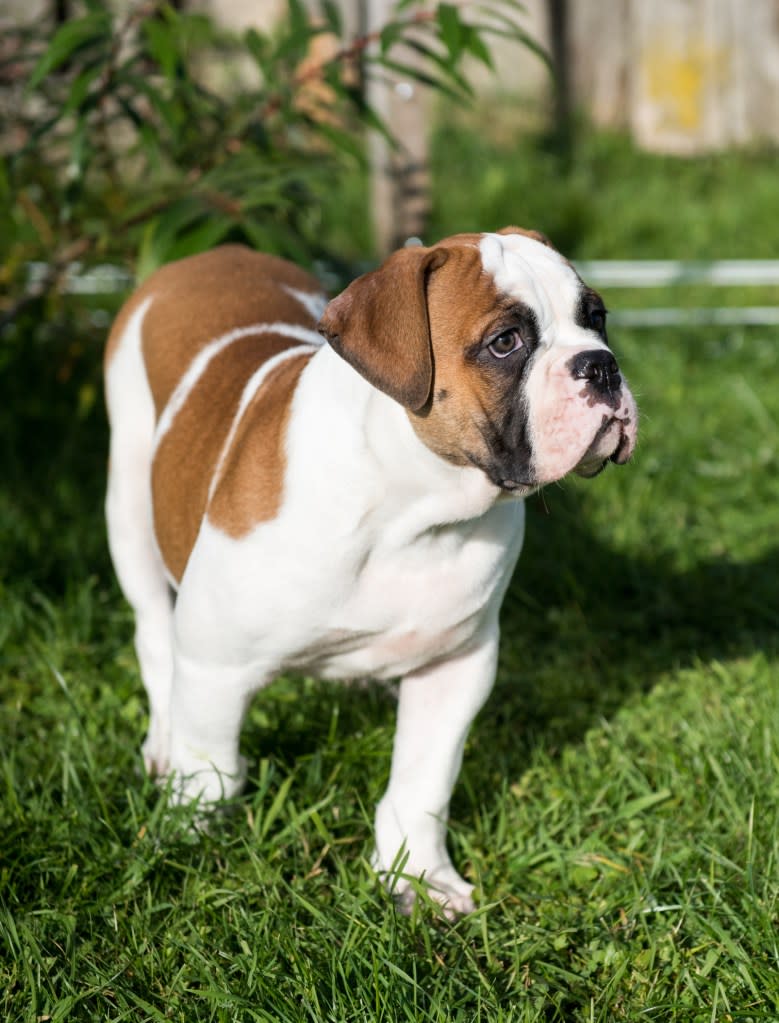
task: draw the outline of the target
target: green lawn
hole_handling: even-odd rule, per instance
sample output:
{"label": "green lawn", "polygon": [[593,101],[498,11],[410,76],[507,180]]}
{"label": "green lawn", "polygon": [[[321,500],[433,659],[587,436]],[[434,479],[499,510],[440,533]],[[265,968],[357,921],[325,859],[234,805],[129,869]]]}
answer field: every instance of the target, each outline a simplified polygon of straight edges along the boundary
{"label": "green lawn", "polygon": [[[642,408],[641,441],[633,463],[590,481],[565,481],[531,502],[527,544],[505,605],[503,646],[497,689],[474,727],[453,805],[452,844],[455,863],[479,884],[483,909],[451,926],[427,909],[399,918],[369,870],[372,808],[386,781],[394,726],[389,694],[283,679],[253,705],[243,741],[251,763],[249,792],[205,834],[194,835],[140,770],[146,711],[131,644],[132,622],[111,575],[101,520],[105,426],[94,383],[100,335],[81,308],[53,309],[47,325],[0,351],[0,673],[0,1019],[11,1021],[464,1021],[776,1021],[779,1008],[779,330],[622,331],[612,339]],[[587,256],[766,255],[774,221],[764,200],[762,224],[753,209],[773,158],[744,157],[760,185],[751,190],[738,158],[674,163],[639,156],[609,140],[598,203],[614,210],[619,248],[576,240],[571,254]],[[727,193],[732,207],[741,195],[755,239],[709,231],[709,244],[679,240],[677,221],[702,224],[710,207],[724,224]],[[505,198],[503,222],[544,223],[542,208]],[[649,199],[641,211],[617,200],[639,172]],[[647,251],[621,221],[643,219],[662,238]],[[453,205],[436,211],[436,233],[462,227]],[[574,204],[579,170],[559,183],[559,205]],[[453,195],[477,187],[463,163],[453,174]],[[553,193],[542,154],[535,153],[547,196]]]}

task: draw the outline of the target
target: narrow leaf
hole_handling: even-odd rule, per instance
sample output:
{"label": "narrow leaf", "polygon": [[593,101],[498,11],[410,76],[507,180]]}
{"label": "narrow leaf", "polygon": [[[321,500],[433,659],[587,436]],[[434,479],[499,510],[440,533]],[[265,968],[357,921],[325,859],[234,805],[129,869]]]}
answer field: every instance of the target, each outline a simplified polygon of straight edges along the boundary
{"label": "narrow leaf", "polygon": [[404,31],[406,27],[404,23],[398,22],[389,22],[381,29],[380,36],[380,50],[382,57],[385,57],[394,44],[402,38]]}
{"label": "narrow leaf", "polygon": [[179,52],[174,35],[169,25],[162,21],[154,19],[146,19],[143,24],[143,30],[147,49],[149,54],[158,65],[166,79],[171,80],[175,79],[179,63]]}
{"label": "narrow leaf", "polygon": [[464,48],[473,56],[482,62],[489,70],[494,70],[494,64],[490,50],[486,45],[477,29],[470,25],[465,27],[464,40]]}
{"label": "narrow leaf", "polygon": [[670,799],[672,795],[671,791],[666,788],[656,792],[650,793],[627,801],[619,811],[617,815],[619,819],[630,819],[655,806]]}
{"label": "narrow leaf", "polygon": [[90,103],[86,103],[92,83],[103,73],[104,65],[101,61],[92,64],[80,72],[72,82],[68,96],[63,107],[63,114],[70,114],[76,111],[82,111],[86,107],[94,105],[95,98],[91,97]]}
{"label": "narrow leaf", "polygon": [[340,9],[336,3],[331,0],[322,0],[321,4],[323,13],[324,14],[328,30],[340,37],[343,35],[343,22]]}
{"label": "narrow leaf", "polygon": [[104,42],[110,38],[112,25],[110,15],[105,11],[94,11],[84,17],[65,22],[56,32],[48,48],[39,60],[31,75],[27,85],[28,91],[36,88],[42,80],[73,57],[75,53],[91,45]]}
{"label": "narrow leaf", "polygon": [[268,39],[253,27],[248,29],[244,36],[244,40],[248,50],[260,69],[264,69],[268,54]]}
{"label": "narrow leaf", "polygon": [[456,61],[462,52],[463,40],[462,26],[457,8],[447,3],[441,3],[437,10],[437,21],[440,38],[446,47],[452,59]]}

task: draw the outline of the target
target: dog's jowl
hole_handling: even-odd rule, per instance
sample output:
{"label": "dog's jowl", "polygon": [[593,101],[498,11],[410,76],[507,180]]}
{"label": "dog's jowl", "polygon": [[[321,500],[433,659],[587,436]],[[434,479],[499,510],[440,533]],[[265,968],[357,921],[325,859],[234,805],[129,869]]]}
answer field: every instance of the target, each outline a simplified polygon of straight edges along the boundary
{"label": "dog's jowl", "polygon": [[509,227],[502,232],[453,236],[434,246],[403,249],[327,303],[313,277],[284,261],[231,245],[169,265],[153,275],[123,307],[106,352],[106,393],[112,430],[107,508],[111,553],[121,585],[136,614],[136,649],[150,704],[150,728],[142,750],[148,771],[172,778],[177,798],[213,802],[238,792],[246,772],[237,748],[242,720],[251,697],[282,671],[303,671],[326,679],[400,679],[397,724],[389,784],[376,812],[375,864],[384,878],[402,861],[404,877],[392,876],[393,889],[406,908],[413,897],[408,877],[422,877],[449,914],[472,909],[472,887],[455,871],[446,849],[446,817],[469,726],[493,686],[499,642],[498,611],[523,540],[523,496],[572,472],[593,476],[608,462],[627,462],[635,445],[637,413],[634,401],[607,343],[603,302],[543,236]]}

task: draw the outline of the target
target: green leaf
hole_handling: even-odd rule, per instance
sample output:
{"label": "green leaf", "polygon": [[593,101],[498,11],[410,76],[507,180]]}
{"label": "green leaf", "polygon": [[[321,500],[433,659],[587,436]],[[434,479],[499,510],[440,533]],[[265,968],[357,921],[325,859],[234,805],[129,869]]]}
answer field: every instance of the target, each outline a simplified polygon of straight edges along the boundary
{"label": "green leaf", "polygon": [[457,61],[463,49],[463,26],[461,22],[458,9],[449,3],[441,3],[438,8],[436,14],[439,36],[449,52],[452,60]]}
{"label": "green leaf", "polygon": [[359,163],[363,167],[367,167],[367,160],[364,147],[360,138],[353,133],[347,132],[322,122],[313,126],[318,133],[330,142],[333,148],[347,154]]}
{"label": "green leaf", "polygon": [[177,236],[181,233],[201,215],[201,206],[192,196],[182,199],[172,200],[163,212],[149,221],[144,230],[139,250],[136,268],[136,273],[139,281],[144,279],[151,272],[169,260],[169,253]]}
{"label": "green leaf", "polygon": [[159,173],[161,166],[160,141],[156,128],[147,120],[138,129],[140,141],[142,145],[142,149],[143,157],[149,170],[154,173]]}
{"label": "green leaf", "polygon": [[246,31],[244,38],[246,46],[259,68],[263,71],[268,57],[269,45],[267,37],[252,27]]}
{"label": "green leaf", "polygon": [[[549,54],[542,45],[524,30],[511,18],[497,8],[482,4],[478,9],[492,20],[478,23],[472,23],[471,27],[483,35],[491,35],[517,42],[541,59],[552,70],[552,61]],[[522,10],[521,5],[513,5]]]}
{"label": "green leaf", "polygon": [[[154,111],[164,124],[172,139],[177,139],[182,121],[182,110],[168,99],[152,81],[134,74],[123,75],[123,81],[132,89],[145,96]],[[146,118],[147,127],[151,118]]]}
{"label": "green leaf", "polygon": [[143,32],[148,53],[159,66],[165,78],[169,80],[175,80],[180,63],[180,51],[172,27],[165,22],[150,18],[143,22]]}
{"label": "green leaf", "polygon": [[386,56],[389,51],[396,42],[402,38],[406,27],[405,23],[399,22],[389,22],[380,30],[380,51],[382,57]]}
{"label": "green leaf", "polygon": [[301,0],[288,0],[289,26],[291,35],[295,37],[308,36],[311,31],[311,27],[307,10]]}
{"label": "green leaf", "polygon": [[223,215],[210,214],[194,227],[171,240],[164,258],[168,262],[209,250],[222,241],[235,224],[233,219]]}
{"label": "green leaf", "polygon": [[470,25],[464,26],[464,33],[463,44],[465,49],[473,56],[482,62],[485,66],[491,70],[495,70],[491,52],[484,42],[478,29]]}
{"label": "green leaf", "polygon": [[63,107],[63,114],[70,114],[77,111],[81,112],[85,106],[93,106],[96,97],[90,97],[90,103],[86,103],[92,83],[103,74],[105,66],[103,62],[99,61],[88,66],[77,75],[71,84],[70,91]]}
{"label": "green leaf", "polygon": [[83,178],[86,168],[93,153],[86,121],[82,120],[77,125],[71,137],[70,144],[70,160],[69,173],[74,180],[79,180]]}
{"label": "green leaf", "polygon": [[136,129],[140,129],[144,123],[144,119],[141,114],[137,111],[131,101],[121,96],[116,97],[118,105],[125,115],[128,120],[130,120]]}
{"label": "green leaf", "polygon": [[617,815],[618,819],[630,819],[659,804],[666,801],[671,798],[672,794],[671,789],[665,788],[664,789],[641,796],[628,801],[622,806]]}
{"label": "green leaf", "polygon": [[[463,94],[469,97],[473,95],[473,90],[467,80],[458,69],[456,64],[453,60],[445,58],[425,44],[417,40],[408,40],[406,45],[422,55],[426,60],[440,68],[443,74],[459,88]],[[438,84],[437,88],[442,87]]]}
{"label": "green leaf", "polygon": [[90,46],[110,40],[112,32],[112,18],[106,10],[93,11],[84,17],[65,22],[56,32],[48,48],[39,60],[31,75],[27,85],[28,90],[34,89],[50,74],[69,60],[78,52]]}
{"label": "green leaf", "polygon": [[289,792],[294,780],[294,776],[290,774],[284,780],[280,786],[268,810],[264,813],[260,827],[260,838],[265,838],[275,820],[281,812],[287,799]]}
{"label": "green leaf", "polygon": [[[452,88],[448,83],[412,65],[394,61],[383,60],[382,65],[387,68],[444,94],[461,102],[463,98],[462,92]],[[445,72],[447,76],[456,80],[458,76],[452,69],[447,68]],[[414,43],[412,48],[418,49],[420,44]]]}
{"label": "green leaf", "polygon": [[328,30],[340,37],[343,35],[343,22],[340,9],[336,3],[331,0],[321,0],[321,5]]}

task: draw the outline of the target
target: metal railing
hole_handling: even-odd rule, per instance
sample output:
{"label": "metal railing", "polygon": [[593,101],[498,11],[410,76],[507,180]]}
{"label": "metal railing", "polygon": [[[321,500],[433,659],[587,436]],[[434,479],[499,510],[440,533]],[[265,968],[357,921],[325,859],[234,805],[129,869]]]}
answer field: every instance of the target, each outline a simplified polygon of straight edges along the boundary
{"label": "metal railing", "polygon": [[[779,286],[779,260],[724,260],[708,262],[688,262],[672,260],[633,261],[581,261],[576,267],[586,281],[599,288],[654,289],[685,286],[732,287]],[[760,325],[779,325],[779,304],[773,305],[675,307],[616,309],[609,317],[613,323],[634,327],[650,327],[706,325],[729,326]]]}
{"label": "metal railing", "polygon": [[[670,260],[579,261],[576,266],[584,279],[595,287],[613,289],[654,289],[691,286],[724,287],[779,287],[779,260],[724,260],[708,262],[690,262]],[[779,325],[779,293],[776,305],[741,305],[685,307],[649,307],[629,309],[615,309],[610,315],[610,322],[633,327],[660,327],[682,325],[708,325],[727,326],[750,325]],[[108,294],[129,291],[133,283],[131,275],[114,265],[102,265],[85,269],[75,262],[65,275],[61,287],[66,293],[84,295]],[[29,266],[28,285],[33,286],[44,278],[48,270],[47,264],[34,263]]]}

